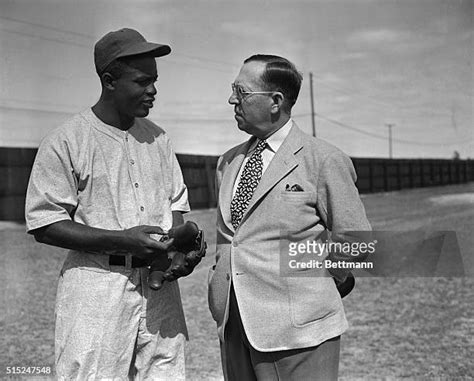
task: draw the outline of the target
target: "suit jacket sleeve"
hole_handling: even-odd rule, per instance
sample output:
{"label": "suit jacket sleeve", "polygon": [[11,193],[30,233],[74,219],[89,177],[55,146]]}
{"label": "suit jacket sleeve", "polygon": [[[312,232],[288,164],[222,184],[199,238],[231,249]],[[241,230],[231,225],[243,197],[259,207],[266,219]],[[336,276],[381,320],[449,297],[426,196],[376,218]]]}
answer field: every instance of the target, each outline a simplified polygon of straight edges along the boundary
{"label": "suit jacket sleeve", "polygon": [[[351,159],[338,149],[326,157],[321,166],[318,184],[318,210],[330,234],[331,242],[338,242],[350,244],[368,242],[371,238],[371,227],[366,215],[364,207],[355,184],[357,177]],[[353,262],[362,261],[368,256],[361,253],[356,255],[346,252],[331,250],[327,258],[333,261],[342,261]],[[328,270],[338,281],[343,281],[349,272],[349,270],[337,268]]]}

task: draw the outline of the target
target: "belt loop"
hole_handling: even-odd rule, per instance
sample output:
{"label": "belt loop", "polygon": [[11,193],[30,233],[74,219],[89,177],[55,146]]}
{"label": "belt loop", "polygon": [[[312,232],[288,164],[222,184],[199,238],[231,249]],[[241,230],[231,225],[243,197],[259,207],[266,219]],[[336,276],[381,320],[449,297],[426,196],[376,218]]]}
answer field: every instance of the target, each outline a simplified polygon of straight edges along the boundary
{"label": "belt loop", "polygon": [[129,270],[132,268],[132,255],[128,254],[126,254],[125,257],[125,267],[128,271]]}

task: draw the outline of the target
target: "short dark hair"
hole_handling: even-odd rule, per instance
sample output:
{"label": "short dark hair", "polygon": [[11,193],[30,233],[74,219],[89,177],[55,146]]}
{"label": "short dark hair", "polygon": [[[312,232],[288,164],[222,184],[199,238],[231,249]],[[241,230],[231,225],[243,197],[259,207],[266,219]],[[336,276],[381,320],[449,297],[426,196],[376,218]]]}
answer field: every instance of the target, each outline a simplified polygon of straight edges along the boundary
{"label": "short dark hair", "polygon": [[301,73],[296,69],[295,65],[288,60],[282,57],[273,55],[256,54],[248,58],[244,62],[244,64],[255,61],[265,63],[265,69],[261,79],[267,91],[280,91],[284,96],[288,103],[287,105],[290,111],[298,97],[303,77]]}

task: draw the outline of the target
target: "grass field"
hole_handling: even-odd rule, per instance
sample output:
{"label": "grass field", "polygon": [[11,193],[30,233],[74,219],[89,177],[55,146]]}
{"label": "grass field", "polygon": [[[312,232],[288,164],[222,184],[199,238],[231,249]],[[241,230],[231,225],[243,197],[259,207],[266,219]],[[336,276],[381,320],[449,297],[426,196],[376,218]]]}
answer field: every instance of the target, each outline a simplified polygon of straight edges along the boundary
{"label": "grass field", "polygon": [[[391,379],[472,379],[474,375],[474,277],[474,184],[422,189],[364,196],[363,200],[374,229],[403,231],[413,229],[456,230],[467,276],[456,278],[358,278],[355,290],[343,301],[351,328],[342,338],[340,374],[342,380]],[[5,379],[5,366],[52,366],[54,362],[53,346],[54,324],[54,302],[58,274],[66,251],[34,243],[33,239],[25,234],[23,225],[0,224],[0,264],[2,271],[1,317],[2,343],[0,350],[0,379]],[[214,260],[215,230],[215,210],[190,212],[186,219],[195,220],[205,231],[209,247],[208,255],[192,275],[180,281],[183,300],[190,336],[187,359],[187,371],[189,380],[222,380],[215,327],[207,307],[207,270]]]}

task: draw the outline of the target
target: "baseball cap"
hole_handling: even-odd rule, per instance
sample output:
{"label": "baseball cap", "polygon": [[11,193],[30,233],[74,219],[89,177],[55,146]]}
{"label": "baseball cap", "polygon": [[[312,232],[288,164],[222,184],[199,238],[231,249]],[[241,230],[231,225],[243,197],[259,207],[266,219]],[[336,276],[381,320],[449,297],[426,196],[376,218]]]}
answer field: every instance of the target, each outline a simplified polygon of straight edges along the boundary
{"label": "baseball cap", "polygon": [[102,73],[105,68],[113,61],[118,58],[123,57],[137,55],[147,53],[155,57],[159,57],[167,55],[171,52],[171,48],[167,45],[148,42],[138,31],[128,28],[124,28],[119,30],[110,32],[105,35],[95,44],[94,51],[94,60],[97,73]]}

